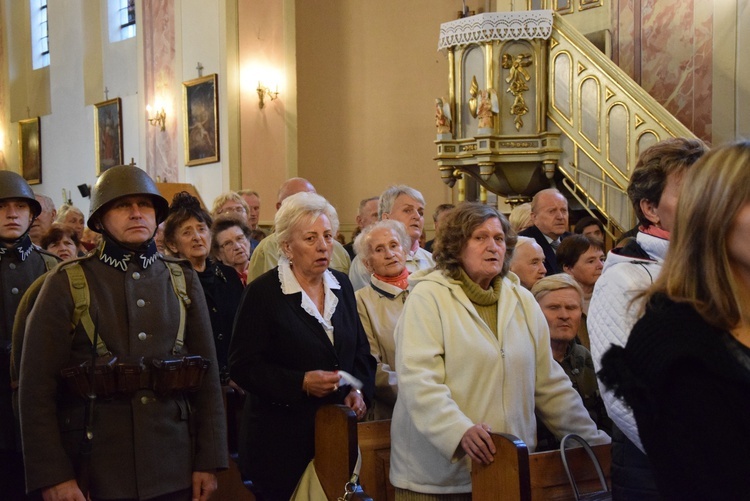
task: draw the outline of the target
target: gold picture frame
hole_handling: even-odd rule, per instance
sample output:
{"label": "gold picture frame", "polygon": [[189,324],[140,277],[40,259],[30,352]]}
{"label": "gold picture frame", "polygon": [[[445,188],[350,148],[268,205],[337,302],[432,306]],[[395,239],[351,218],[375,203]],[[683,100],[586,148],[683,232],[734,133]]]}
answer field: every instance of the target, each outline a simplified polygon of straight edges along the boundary
{"label": "gold picture frame", "polygon": [[95,119],[95,150],[96,172],[97,176],[114,166],[123,164],[123,148],[122,125],[121,98],[117,97],[94,105]]}
{"label": "gold picture frame", "polygon": [[22,176],[30,185],[39,184],[42,182],[41,130],[39,117],[19,121],[19,157]]}
{"label": "gold picture frame", "polygon": [[185,165],[190,166],[218,162],[220,157],[219,152],[218,94],[218,77],[216,73],[206,76],[191,80],[183,83],[183,97],[185,160]]}

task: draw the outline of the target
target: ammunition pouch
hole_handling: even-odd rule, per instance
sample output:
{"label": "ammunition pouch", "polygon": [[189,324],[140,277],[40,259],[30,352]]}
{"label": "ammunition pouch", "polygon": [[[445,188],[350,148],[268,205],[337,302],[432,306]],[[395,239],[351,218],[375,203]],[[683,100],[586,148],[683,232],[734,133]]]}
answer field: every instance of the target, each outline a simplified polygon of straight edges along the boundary
{"label": "ammunition pouch", "polygon": [[[190,355],[150,359],[146,360],[142,357],[125,357],[121,358],[108,354],[96,358],[93,374],[93,393],[99,398],[108,398],[118,396],[129,397],[141,390],[151,390],[160,396],[167,396],[171,394],[198,390],[211,362],[198,355]],[[61,375],[70,393],[81,398],[87,398],[91,392],[91,383],[92,373],[90,360],[61,370]]]}

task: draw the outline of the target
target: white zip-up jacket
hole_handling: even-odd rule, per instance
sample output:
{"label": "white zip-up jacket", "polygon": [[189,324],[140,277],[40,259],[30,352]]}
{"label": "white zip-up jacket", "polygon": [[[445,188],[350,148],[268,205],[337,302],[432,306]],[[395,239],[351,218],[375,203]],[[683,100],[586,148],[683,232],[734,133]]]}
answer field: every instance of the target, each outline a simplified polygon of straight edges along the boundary
{"label": "white zip-up jacket", "polygon": [[428,273],[418,272],[410,276],[410,285],[414,285],[396,328],[396,370],[399,381],[399,391],[391,426],[390,481],[396,487],[424,493],[465,493],[471,491],[470,460],[460,447],[461,438],[470,427],[481,422],[488,424],[494,432],[510,433],[519,437],[533,450],[536,444],[536,408],[543,422],[560,438],[567,433],[576,432],[592,444],[610,443],[608,435],[597,429],[564,371],[552,358],[548,327],[544,316],[533,297],[511,272],[503,279],[498,306],[498,337],[483,321],[457,281],[447,278],[439,269]]}
{"label": "white zip-up jacket", "polygon": [[[593,360],[597,373],[601,367],[601,358],[612,345],[625,346],[633,326],[641,315],[641,302],[631,302],[641,292],[648,288],[658,276],[668,249],[669,241],[640,232],[636,235],[636,241],[651,259],[644,259],[625,256],[609,251],[602,273],[596,284],[589,308],[587,323]],[[599,387],[608,415],[619,429],[643,452],[643,448],[632,411],[625,402],[619,399],[600,382]]]}

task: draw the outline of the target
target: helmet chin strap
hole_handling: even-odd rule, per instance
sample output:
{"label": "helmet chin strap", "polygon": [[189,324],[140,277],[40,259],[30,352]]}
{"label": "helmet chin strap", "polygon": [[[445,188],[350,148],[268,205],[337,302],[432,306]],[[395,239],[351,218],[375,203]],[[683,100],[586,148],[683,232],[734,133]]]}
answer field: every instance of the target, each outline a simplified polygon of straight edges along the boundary
{"label": "helmet chin strap", "polygon": [[25,232],[21,236],[17,238],[12,240],[0,238],[0,242],[6,247],[12,247],[20,242],[28,235],[33,224],[36,219],[36,216],[33,216]]}
{"label": "helmet chin strap", "polygon": [[136,247],[124,243],[118,240],[111,235],[104,227],[101,223],[98,223],[97,226],[101,234],[106,237],[110,240],[118,245],[123,248],[133,252],[142,252],[146,250],[156,234],[156,229],[151,237],[138,246]]}

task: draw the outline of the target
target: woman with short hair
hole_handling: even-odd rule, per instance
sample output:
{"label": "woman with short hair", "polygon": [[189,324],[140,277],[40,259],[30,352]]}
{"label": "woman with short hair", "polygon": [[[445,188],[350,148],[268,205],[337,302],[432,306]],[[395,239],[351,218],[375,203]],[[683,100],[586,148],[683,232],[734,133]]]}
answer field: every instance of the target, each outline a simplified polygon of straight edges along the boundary
{"label": "woman with short hair", "polygon": [[634,307],[645,312],[633,328],[625,347],[611,346],[602,359],[601,380],[633,409],[640,437],[651,465],[659,492],[664,499],[687,500],[720,499],[747,499],[750,488],[746,453],[750,448],[750,323],[750,142],[739,142],[718,148],[708,153],[686,173],[671,234],[671,244],[660,275],[646,293],[638,298]]}
{"label": "woman with short hair", "polygon": [[169,214],[164,224],[164,243],[172,255],[188,260],[198,274],[208,306],[219,366],[220,381],[224,385],[229,385],[239,390],[229,379],[228,353],[234,318],[239,304],[243,288],[239,278],[232,268],[210,259],[210,229],[212,222],[210,215],[202,208],[198,199],[186,192],[180,192],[175,195],[169,210]]}
{"label": "woman with short hair", "polygon": [[45,250],[57,256],[64,261],[70,260],[76,258],[78,254],[78,250],[81,244],[76,230],[71,226],[59,223],[53,223],[49,230],[41,239],[40,246]]}
{"label": "woman with short hair", "polygon": [[[239,449],[243,472],[252,482],[261,499],[288,500],[314,453],[315,414],[320,405],[341,404],[349,406],[359,419],[364,418],[373,396],[375,363],[357,312],[353,289],[346,275],[329,268],[339,220],[335,210],[322,196],[303,192],[287,197],[274,218],[279,247],[279,264],[250,283],[246,289],[236,319],[230,352],[230,374],[248,393],[242,425],[242,436],[247,437]],[[350,374],[363,385],[360,391],[346,374]]]}
{"label": "woman with short hair", "polygon": [[409,280],[413,287],[396,328],[396,369],[399,379],[399,392],[394,411],[391,430],[390,480],[396,488],[396,500],[437,500],[448,494],[453,499],[471,499],[471,459],[488,465],[496,452],[489,431],[515,434],[534,450],[536,443],[535,408],[543,422],[560,438],[570,432],[577,433],[593,444],[608,443],[610,437],[598,431],[562,369],[552,358],[547,322],[533,297],[508,270],[508,264],[516,239],[506,218],[493,207],[477,203],[462,203],[448,214],[435,245],[436,270],[413,273]]}
{"label": "woman with short hair", "polygon": [[357,307],[360,319],[367,335],[371,353],[377,362],[375,385],[375,399],[371,414],[372,419],[390,419],[392,414],[398,391],[398,386],[395,368],[395,350],[394,329],[403,309],[407,294],[409,272],[406,268],[406,251],[411,243],[402,223],[395,220],[382,220],[364,228],[354,241],[355,254],[360,256],[367,270],[371,273],[369,286],[356,290]]}

